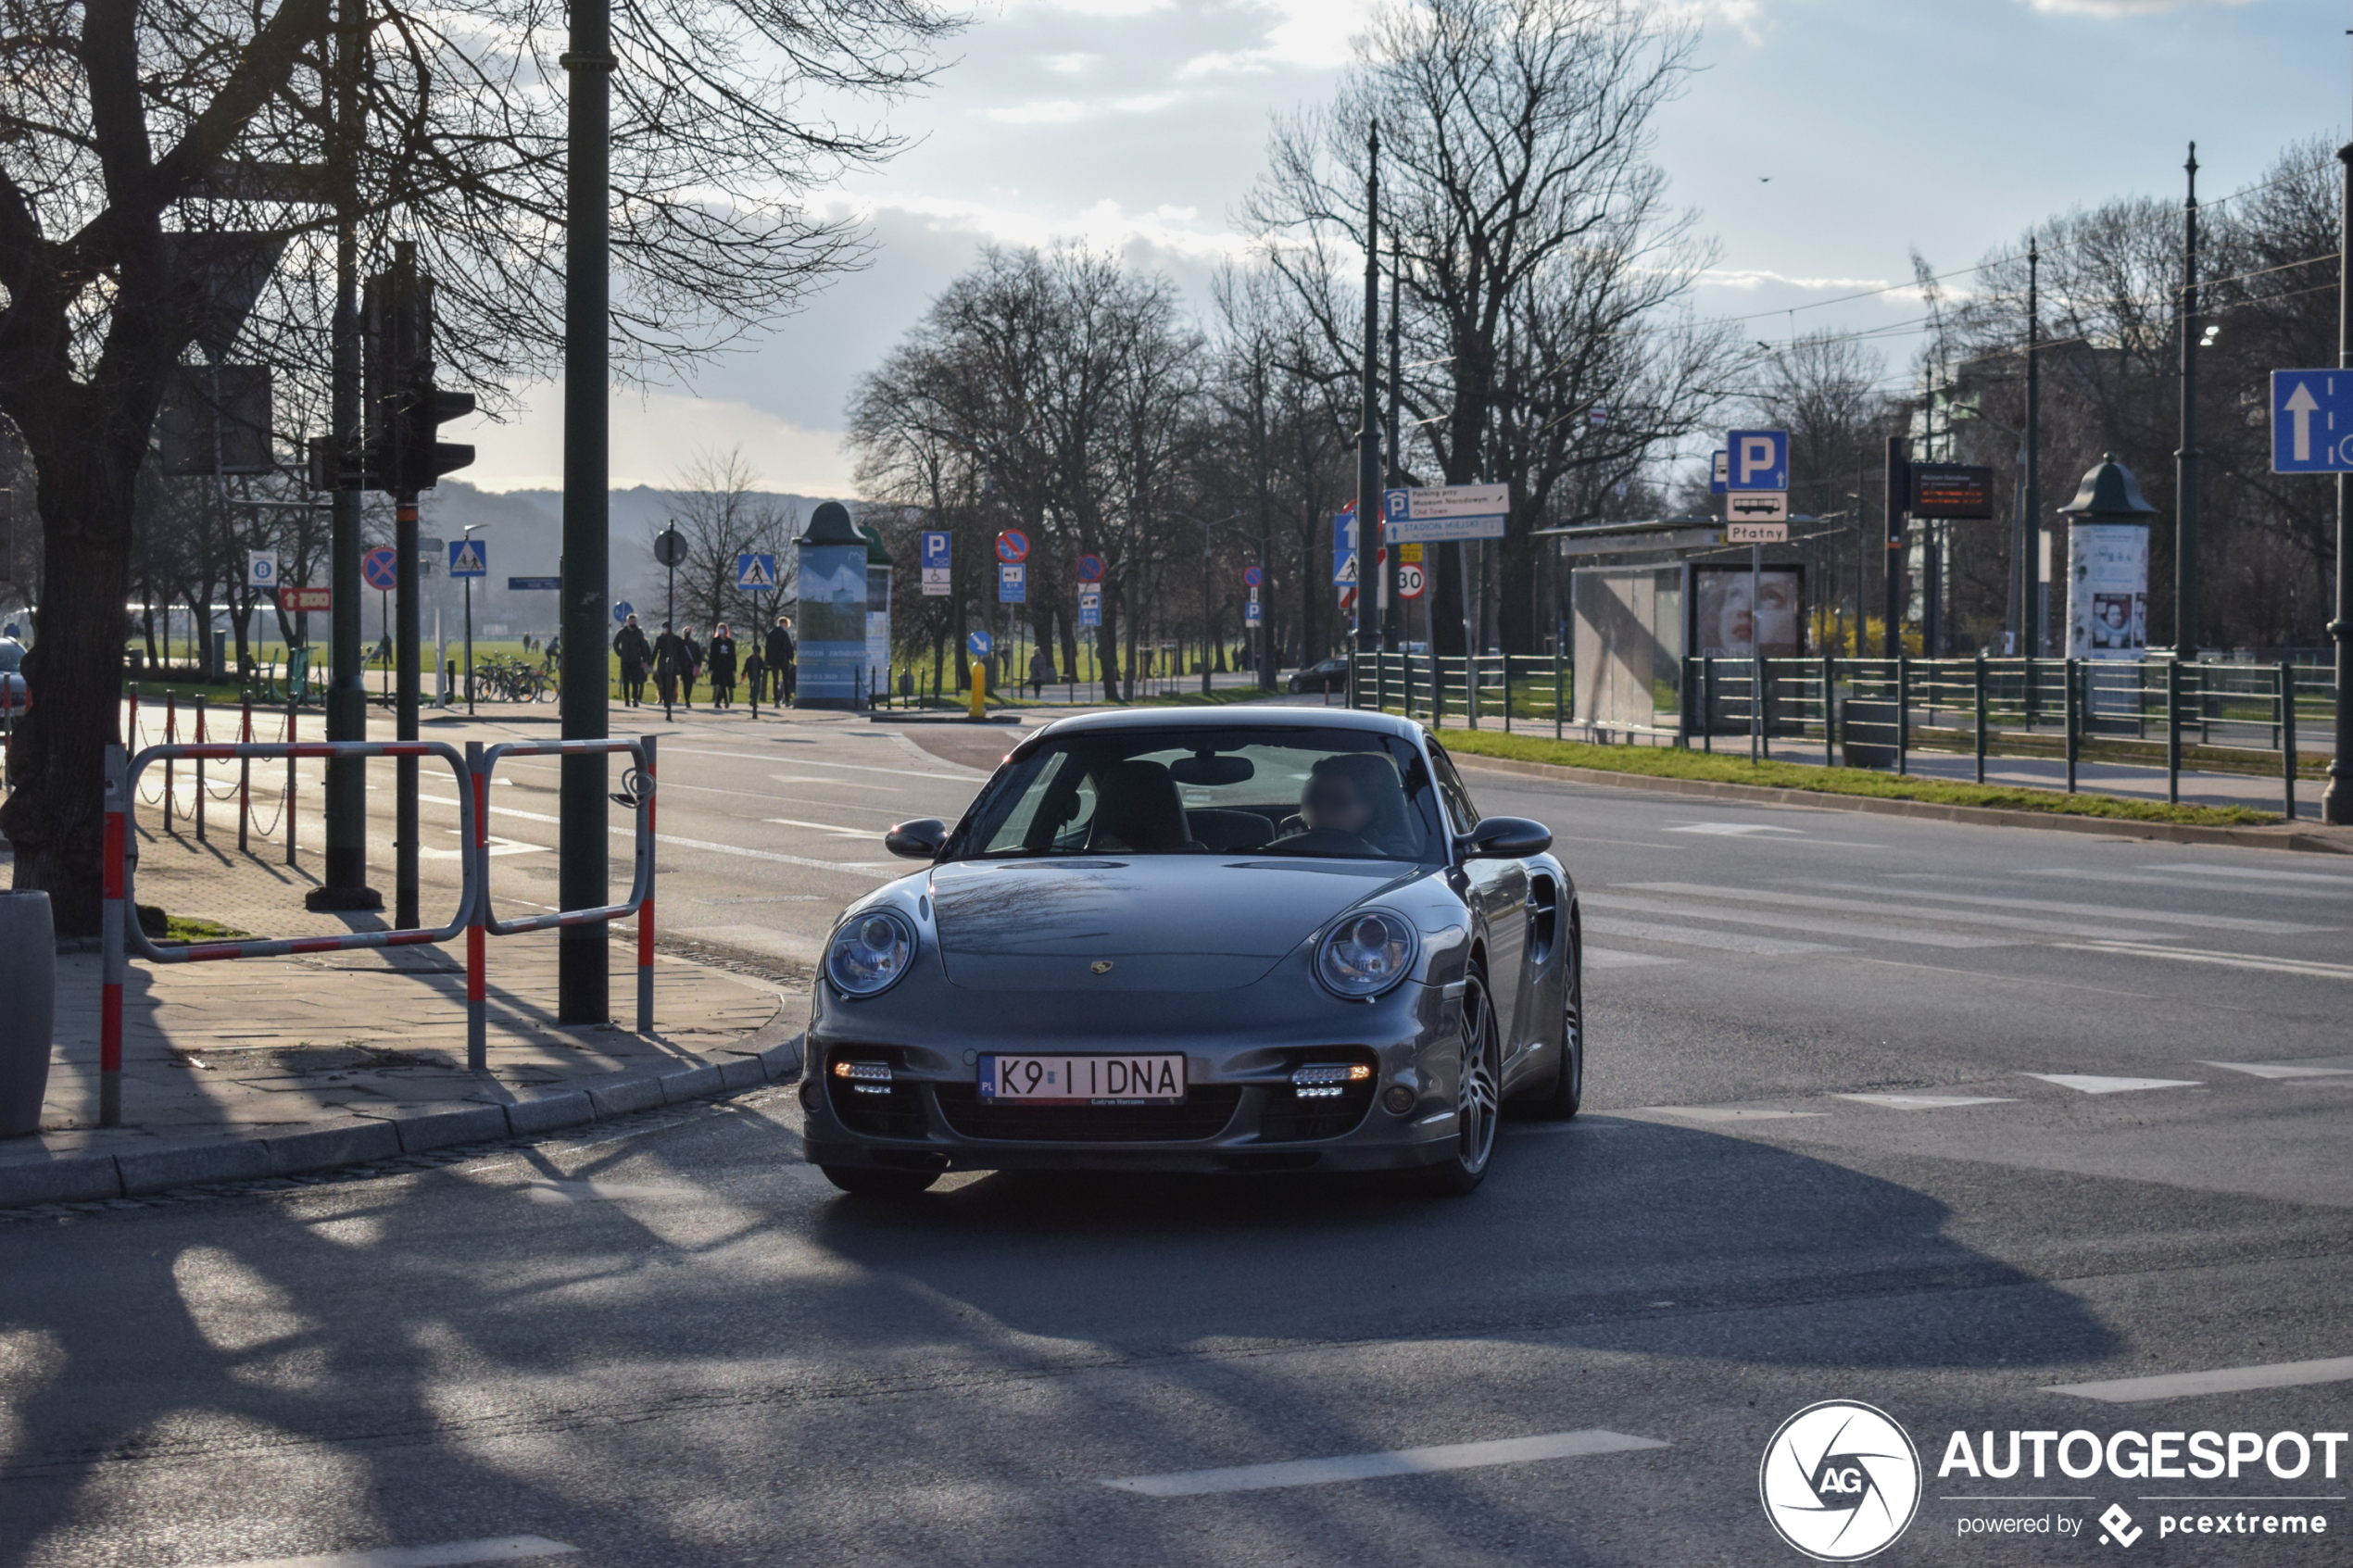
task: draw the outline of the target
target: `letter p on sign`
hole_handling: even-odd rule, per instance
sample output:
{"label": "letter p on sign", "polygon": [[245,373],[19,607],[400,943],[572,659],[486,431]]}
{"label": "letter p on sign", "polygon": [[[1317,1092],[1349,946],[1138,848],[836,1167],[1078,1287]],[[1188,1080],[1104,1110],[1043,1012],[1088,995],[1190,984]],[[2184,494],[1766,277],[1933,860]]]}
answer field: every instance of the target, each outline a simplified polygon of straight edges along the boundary
{"label": "letter p on sign", "polygon": [[1789,489],[1788,435],[1783,431],[1732,431],[1728,433],[1729,469],[1728,486],[1734,491]]}

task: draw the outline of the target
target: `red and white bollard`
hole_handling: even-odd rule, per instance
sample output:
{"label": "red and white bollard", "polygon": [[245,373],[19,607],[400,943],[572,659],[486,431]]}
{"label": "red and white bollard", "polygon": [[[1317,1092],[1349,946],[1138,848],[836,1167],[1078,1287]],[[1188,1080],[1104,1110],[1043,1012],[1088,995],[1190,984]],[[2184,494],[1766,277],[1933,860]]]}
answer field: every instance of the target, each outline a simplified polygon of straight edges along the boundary
{"label": "red and white bollard", "polygon": [[110,1127],[120,1123],[123,1044],[123,986],[125,976],[125,860],[128,848],[125,751],[120,745],[107,748],[103,839],[102,977],[99,1104],[99,1125]]}
{"label": "red and white bollard", "polygon": [[646,895],[636,916],[637,959],[637,1006],[636,1031],[642,1035],[651,1035],[654,1028],[654,982],[655,908],[653,867],[656,796],[656,736],[641,735],[644,803],[640,807],[646,817],[644,853],[648,862],[645,880]]}
{"label": "red and white bollard", "polygon": [[[470,1072],[486,1072],[486,888],[478,877],[466,933],[467,1060]],[[473,843],[471,847],[479,866],[487,862],[487,779],[483,761],[484,747],[479,741],[469,741],[465,746],[469,783],[474,805]]]}

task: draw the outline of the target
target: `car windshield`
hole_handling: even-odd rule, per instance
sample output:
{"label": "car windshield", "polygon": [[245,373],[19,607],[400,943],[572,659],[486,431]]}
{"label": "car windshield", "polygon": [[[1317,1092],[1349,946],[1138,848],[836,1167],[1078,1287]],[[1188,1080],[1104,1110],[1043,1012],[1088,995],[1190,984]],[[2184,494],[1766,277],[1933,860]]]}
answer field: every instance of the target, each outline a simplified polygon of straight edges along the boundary
{"label": "car windshield", "polygon": [[1073,855],[1229,854],[1436,861],[1445,847],[1432,781],[1416,749],[1403,738],[1347,728],[1173,727],[1083,731],[1041,744],[1005,765],[987,786],[942,856],[944,859],[1004,859]]}

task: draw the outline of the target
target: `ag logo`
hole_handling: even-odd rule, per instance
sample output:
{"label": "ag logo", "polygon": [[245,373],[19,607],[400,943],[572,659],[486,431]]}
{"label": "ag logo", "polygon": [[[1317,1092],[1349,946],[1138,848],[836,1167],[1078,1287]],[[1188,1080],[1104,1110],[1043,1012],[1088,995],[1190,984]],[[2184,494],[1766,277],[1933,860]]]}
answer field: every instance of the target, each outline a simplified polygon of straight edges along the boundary
{"label": "ag logo", "polygon": [[1869,1558],[1899,1538],[1915,1516],[1921,1491],[1921,1463],[1908,1436],[1894,1420],[1872,1406],[1834,1399],[1809,1406],[1786,1421],[1768,1442],[1759,1471],[1760,1496],[1769,1522],[1786,1542],[1804,1555],[1820,1562],[1847,1562]]}

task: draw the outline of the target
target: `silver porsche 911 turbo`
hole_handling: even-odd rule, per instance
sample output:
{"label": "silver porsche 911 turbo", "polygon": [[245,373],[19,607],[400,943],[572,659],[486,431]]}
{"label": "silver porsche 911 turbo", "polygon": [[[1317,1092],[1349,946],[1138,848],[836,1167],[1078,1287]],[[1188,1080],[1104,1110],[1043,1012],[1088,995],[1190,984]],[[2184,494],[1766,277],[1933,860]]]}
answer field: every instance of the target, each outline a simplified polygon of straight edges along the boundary
{"label": "silver porsche 911 turbo", "polygon": [[1016,746],[952,830],[936,819],[900,823],[886,839],[893,853],[930,864],[854,903],[829,937],[815,990],[802,1090],[807,1159],[851,1194],[913,1194],[949,1170],[1401,1171],[1443,1193],[1468,1194],[1488,1173],[1504,1102],[1552,1118],[1577,1113],[1585,1067],[1579,910],[1574,887],[1541,823],[1479,814],[1439,740],[1407,720],[1347,710],[1254,707],[1211,716],[1165,710],[1075,716],[1044,727]]}

